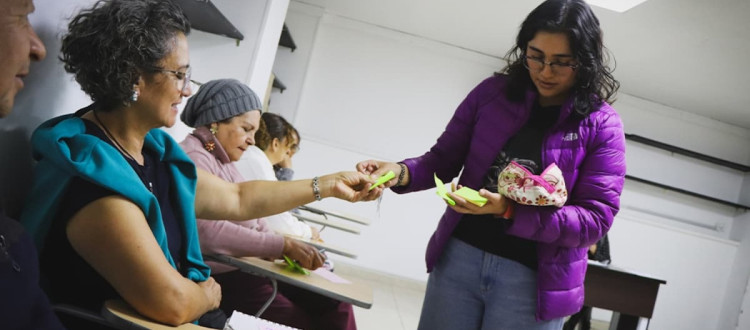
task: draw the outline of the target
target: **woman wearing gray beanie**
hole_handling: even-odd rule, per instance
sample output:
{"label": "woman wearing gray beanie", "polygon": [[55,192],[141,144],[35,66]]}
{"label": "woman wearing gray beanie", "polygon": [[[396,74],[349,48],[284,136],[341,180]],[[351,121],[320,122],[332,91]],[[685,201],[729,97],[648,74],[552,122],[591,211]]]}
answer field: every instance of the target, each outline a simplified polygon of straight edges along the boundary
{"label": "woman wearing gray beanie", "polygon": [[[261,102],[255,93],[243,83],[233,79],[221,79],[207,82],[189,99],[181,117],[182,121],[196,129],[179,144],[197,166],[229,182],[237,183],[246,181],[234,165],[245,151],[255,144],[254,136],[258,130],[263,131],[263,123],[260,119]],[[272,231],[265,219],[257,219],[241,221],[215,221],[196,219],[202,253],[281,259],[285,255],[300,262],[304,268],[315,269],[323,264],[325,257],[314,247],[283,236]],[[356,329],[352,306],[293,286],[279,285],[279,293],[263,315],[265,319],[303,329]],[[218,263],[207,262],[217,283],[221,284],[222,296],[220,308],[228,314],[235,310],[254,315],[264,304],[273,291],[270,280],[243,272],[236,268]],[[309,187],[300,186],[276,193],[266,192],[262,194],[280,202],[292,198],[293,189],[308,191]]]}

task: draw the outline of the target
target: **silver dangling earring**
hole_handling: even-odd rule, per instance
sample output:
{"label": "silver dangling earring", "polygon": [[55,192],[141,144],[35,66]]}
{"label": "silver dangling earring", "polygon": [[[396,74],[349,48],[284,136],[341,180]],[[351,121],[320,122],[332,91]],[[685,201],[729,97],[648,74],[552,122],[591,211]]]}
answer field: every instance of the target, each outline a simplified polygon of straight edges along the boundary
{"label": "silver dangling earring", "polygon": [[131,100],[132,102],[136,102],[138,100],[139,94],[139,92],[136,88],[133,92],[133,94],[131,96]]}

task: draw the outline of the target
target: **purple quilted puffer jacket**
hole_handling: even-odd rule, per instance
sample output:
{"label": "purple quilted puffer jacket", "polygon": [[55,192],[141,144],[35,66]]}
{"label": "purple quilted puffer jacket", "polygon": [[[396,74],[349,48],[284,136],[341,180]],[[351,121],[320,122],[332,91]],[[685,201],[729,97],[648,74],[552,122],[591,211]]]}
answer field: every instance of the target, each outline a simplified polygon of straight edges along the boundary
{"label": "purple quilted puffer jacket", "polygon": [[[542,169],[554,162],[562,171],[570,197],[562,208],[516,205],[513,223],[507,233],[537,242],[538,268],[537,282],[538,286],[537,319],[548,320],[573,314],[581,308],[584,298],[583,283],[587,265],[587,248],[607,233],[619,208],[619,199],[624,184],[625,166],[625,139],[621,120],[612,107],[606,104],[584,118],[573,116],[572,99],[562,106],[559,120],[545,136],[542,149]],[[464,169],[458,183],[473,188],[481,187],[485,176],[494,159],[509,139],[517,133],[526,122],[537,96],[533,91],[528,92],[524,102],[510,102],[505,95],[507,76],[495,76],[485,80],[474,89],[459,106],[445,130],[430,151],[419,157],[402,161],[409,168],[410,180],[409,186],[394,188],[394,192],[403,193],[434,188],[433,172],[445,182],[452,180]],[[447,208],[429,242],[426,255],[427,271],[432,270],[461,217],[459,213]]]}

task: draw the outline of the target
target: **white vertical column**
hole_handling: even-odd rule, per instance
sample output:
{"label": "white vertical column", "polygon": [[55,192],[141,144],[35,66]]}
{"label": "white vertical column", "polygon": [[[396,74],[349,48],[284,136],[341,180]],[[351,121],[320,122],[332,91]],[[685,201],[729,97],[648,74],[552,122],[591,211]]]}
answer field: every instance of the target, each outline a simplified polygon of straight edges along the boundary
{"label": "white vertical column", "polygon": [[[259,0],[247,1],[225,0],[213,0],[214,6],[244,35],[244,40],[239,42],[227,37],[195,30],[188,37],[193,75],[194,80],[201,82],[217,79],[232,78],[242,81],[250,86],[262,99],[265,95],[287,9],[289,5],[289,0]],[[188,127],[178,120],[174,126],[165,130],[176,140],[181,141],[192,129]],[[185,107],[185,100],[180,107]]]}
{"label": "white vertical column", "polygon": [[289,4],[289,0],[268,0],[259,2],[264,3],[262,17],[254,16],[263,21],[257,34],[255,40],[255,50],[251,64],[245,82],[261,97],[265,96],[275,58],[281,33]]}

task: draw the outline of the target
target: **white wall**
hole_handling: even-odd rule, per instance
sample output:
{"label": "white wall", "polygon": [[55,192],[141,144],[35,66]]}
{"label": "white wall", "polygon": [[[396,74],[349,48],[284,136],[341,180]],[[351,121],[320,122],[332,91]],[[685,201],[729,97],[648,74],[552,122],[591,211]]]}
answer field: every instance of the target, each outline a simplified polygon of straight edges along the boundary
{"label": "white wall", "polygon": [[743,231],[743,238],[739,247],[737,253],[726,290],[727,297],[723,304],[720,329],[740,329],[745,330],[750,329],[750,282],[748,282],[750,275],[750,226],[747,226],[747,222],[750,221],[750,214],[743,214],[738,220],[744,222]]}
{"label": "white wall", "polygon": [[[723,307],[722,321],[720,329],[750,329],[750,223],[750,213],[746,213],[737,217],[737,222],[734,227],[733,233],[736,240],[741,241],[733,266],[727,289],[727,298],[724,302]],[[740,201],[746,205],[750,204],[750,174],[746,174]]]}
{"label": "white wall", "polygon": [[[272,104],[285,104],[283,112],[303,135],[302,150],[295,158],[295,168],[300,178],[353,167],[356,162],[370,158],[394,161],[421,154],[432,145],[460,101],[471,88],[503,65],[499,59],[356,21],[293,1],[286,21],[297,44],[308,47],[276,59],[275,68],[296,67],[296,76],[284,76],[285,83],[295,85],[301,91],[272,94]],[[729,301],[742,302],[747,283],[747,262],[738,260],[747,253],[739,247],[746,244],[746,212],[628,181],[622,199],[623,209],[610,232],[614,264],[668,280],[661,290],[650,329],[733,329],[739,314],[737,305],[727,306]],[[332,242],[353,247],[360,255],[355,264],[418,280],[426,279],[423,257],[426,244],[445,205],[430,191],[400,196],[387,192],[380,204],[350,204],[334,201],[323,201],[331,207],[374,218],[374,223],[358,237],[329,231],[324,235]],[[750,150],[746,147],[750,134],[747,130],[694,115],[621,93],[615,106],[622,117],[628,132],[739,163],[750,163]],[[628,174],[735,202],[742,201],[744,174],[628,141]],[[607,313],[596,311],[595,317],[607,317]]]}
{"label": "white wall", "polygon": [[[192,79],[201,82],[223,78],[233,78],[246,83],[261,99],[265,96],[272,67],[275,58],[284,18],[289,4],[289,0],[240,1],[224,0],[213,0],[214,4],[224,15],[246,38],[238,44],[233,39],[200,31],[193,29],[188,37],[193,75]],[[178,120],[176,124],[166,130],[180,142],[193,129]],[[185,105],[186,99],[180,106]]]}
{"label": "white wall", "polygon": [[269,107],[269,111],[279,114],[289,119],[296,118],[298,103],[300,96],[315,38],[319,18],[324,13],[319,8],[305,5],[298,2],[291,2],[286,18],[286,22],[291,23],[292,37],[297,47],[293,52],[290,48],[281,47],[277,50],[273,71],[278,79],[288,88],[283,93],[274,88]]}
{"label": "white wall", "polygon": [[661,223],[652,219],[646,219],[640,214],[624,210],[618,215],[610,234],[610,240],[613,262],[617,266],[666,280],[667,284],[660,287],[656,306],[650,329],[717,329],[725,294],[723,286],[729,279],[738,244],[732,241],[721,239],[687,230],[676,229],[668,223]]}

